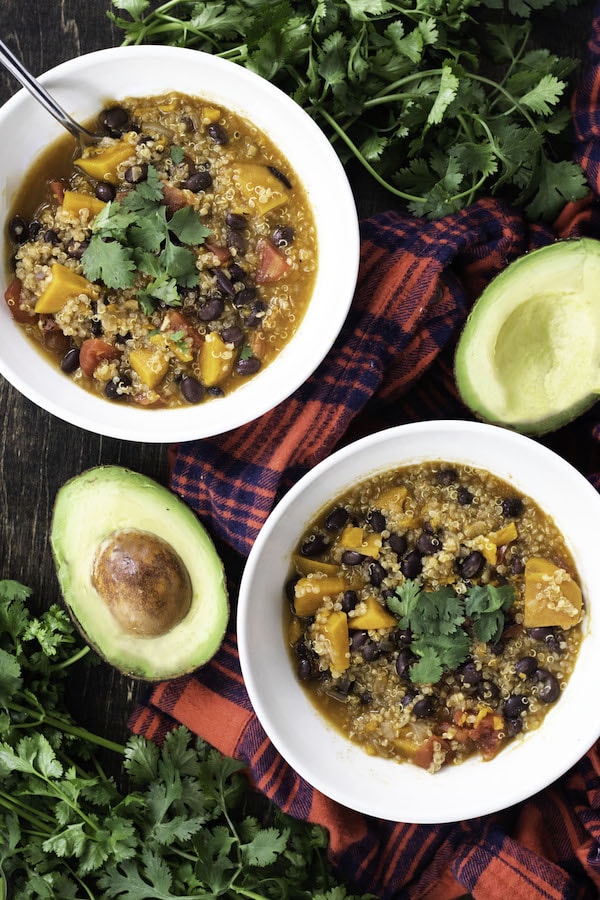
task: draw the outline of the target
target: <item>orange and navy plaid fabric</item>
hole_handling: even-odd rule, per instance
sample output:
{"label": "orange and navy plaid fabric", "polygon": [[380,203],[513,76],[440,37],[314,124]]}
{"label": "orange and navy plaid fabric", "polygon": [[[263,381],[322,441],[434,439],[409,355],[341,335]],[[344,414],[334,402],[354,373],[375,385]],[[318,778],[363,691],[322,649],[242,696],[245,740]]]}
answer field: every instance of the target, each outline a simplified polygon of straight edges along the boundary
{"label": "orange and navy plaid fabric", "polygon": [[[592,193],[584,203],[568,204],[553,230],[527,224],[519,213],[495,200],[482,200],[461,213],[432,223],[390,211],[361,223],[362,248],[358,287],[348,319],[332,350],[313,376],[284,403],[254,422],[214,439],[185,443],[173,449],[173,488],[198,512],[216,539],[242,560],[276,501],[298,478],[342,443],[390,425],[425,419],[470,417],[455,393],[452,376],[452,354],[456,337],[473,301],[491,277],[524,252],[561,236],[600,236],[600,18],[594,22],[589,73],[574,96],[576,152],[589,177]],[[598,744],[557,783],[520,805],[490,816],[464,822],[430,826],[374,820],[341,807],[301,780],[272,747],[253,711],[242,680],[233,626],[215,659],[194,675],[158,685],[132,718],[132,729],[160,741],[166,730],[181,722],[225,753],[244,761],[257,788],[293,816],[326,825],[330,833],[330,859],[353,888],[387,898],[450,900],[468,893],[483,900],[581,900],[600,897],[600,757]],[[575,464],[600,488],[600,408],[595,409],[547,439],[547,443]]]}

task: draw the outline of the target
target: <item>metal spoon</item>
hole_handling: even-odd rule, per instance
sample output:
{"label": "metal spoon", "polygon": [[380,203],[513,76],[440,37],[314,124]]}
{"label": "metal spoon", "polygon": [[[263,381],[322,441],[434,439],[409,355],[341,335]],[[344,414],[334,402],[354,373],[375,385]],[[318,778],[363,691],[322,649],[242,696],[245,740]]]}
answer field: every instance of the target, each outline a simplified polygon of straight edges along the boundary
{"label": "metal spoon", "polygon": [[65,129],[84,144],[100,140],[104,135],[92,132],[73,119],[58,103],[54,98],[12,53],[2,40],[0,40],[0,62],[34,97]]}

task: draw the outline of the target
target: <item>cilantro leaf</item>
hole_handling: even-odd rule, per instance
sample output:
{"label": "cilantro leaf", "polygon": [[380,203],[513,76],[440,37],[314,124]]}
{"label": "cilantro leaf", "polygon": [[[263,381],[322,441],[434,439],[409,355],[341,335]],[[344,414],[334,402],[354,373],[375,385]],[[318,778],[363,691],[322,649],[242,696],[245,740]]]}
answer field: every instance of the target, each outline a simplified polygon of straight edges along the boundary
{"label": "cilantro leaf", "polygon": [[133,285],[135,266],[130,249],[117,241],[104,241],[98,234],[93,234],[82,256],[82,265],[85,276],[92,282],[101,281],[109,288],[126,288]]}
{"label": "cilantro leaf", "polygon": [[472,586],[468,591],[465,598],[465,608],[467,616],[471,618],[473,631],[477,639],[485,643],[498,641],[504,628],[504,614],[512,605],[516,596],[514,588],[510,585],[496,586],[488,584]]}
{"label": "cilantro leaf", "polygon": [[178,210],[174,213],[168,224],[169,231],[177,237],[181,243],[200,245],[211,233],[210,229],[202,224],[197,213],[189,206]]}

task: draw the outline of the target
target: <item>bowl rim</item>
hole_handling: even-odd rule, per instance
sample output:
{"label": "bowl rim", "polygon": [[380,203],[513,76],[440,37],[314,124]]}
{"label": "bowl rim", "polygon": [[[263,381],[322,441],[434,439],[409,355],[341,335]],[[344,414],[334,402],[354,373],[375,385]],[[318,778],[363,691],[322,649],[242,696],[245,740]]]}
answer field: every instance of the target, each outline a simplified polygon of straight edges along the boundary
{"label": "bowl rim", "polygon": [[[45,376],[29,374],[16,359],[16,350],[11,350],[8,359],[0,352],[0,372],[17,390],[41,408],[76,427],[102,435],[132,441],[158,443],[191,440],[214,436],[251,422],[284,401],[308,379],[329,352],[346,319],[354,294],[358,273],[360,250],[359,224],[353,194],[340,159],[320,127],[291,97],[257,74],[230,61],[198,50],[157,45],[133,45],[97,50],[63,62],[40,75],[40,80],[60,101],[63,91],[70,97],[75,82],[90,82],[90,73],[130,65],[140,73],[151,68],[168,74],[155,77],[164,80],[164,87],[151,92],[156,95],[173,90],[214,100],[227,84],[242,82],[247,86],[242,98],[221,103],[256,122],[259,109],[272,110],[273,130],[282,129],[281,116],[289,120],[288,132],[301,135],[295,157],[289,163],[297,173],[301,150],[308,145],[326,174],[312,174],[307,184],[308,161],[299,175],[314,213],[317,232],[318,265],[313,297],[294,336],[270,365],[224,398],[195,406],[149,410],[113,403],[80,388],[45,360]],[[44,123],[44,148],[66,132],[22,87],[0,107],[0,130],[32,114]],[[112,90],[110,79],[108,91],[98,89],[87,113],[88,118],[103,102],[128,96],[149,96],[139,81],[121,90]],[[25,349],[30,342],[1,303],[0,320],[11,324],[11,335],[29,360],[34,357]],[[326,232],[331,230],[334,217],[344,249],[344,266],[331,259],[332,239]],[[328,196],[317,197],[316,190],[326,184],[329,190],[334,183],[338,207],[335,217]],[[193,69],[203,90],[184,89],[180,82]],[[334,270],[337,293],[318,320],[316,302],[333,294]],[[29,155],[20,182],[42,151],[40,147]],[[4,187],[2,202],[9,213],[14,192]],[[281,152],[290,159],[291,137]],[[62,101],[75,118],[82,116]],[[281,140],[272,139],[281,150]],[[258,126],[269,133],[263,122]]]}
{"label": "bowl rim", "polygon": [[[540,470],[540,479],[547,472],[564,478],[563,498],[576,505],[583,501],[600,512],[600,495],[582,474],[550,449],[521,434],[489,424],[459,420],[438,420],[396,426],[371,434],[341,448],[314,467],[284,495],[265,522],[250,553],[241,579],[237,613],[237,634],[241,670],[250,701],[263,728],[276,749],[298,775],[323,794],[346,807],[385,820],[429,824],[466,820],[508,808],[545,788],[578,762],[600,736],[600,715],[582,715],[586,691],[586,671],[592,678],[600,676],[600,634],[590,626],[600,614],[590,606],[589,578],[600,579],[600,560],[596,561],[591,537],[580,553],[570,543],[588,602],[583,639],[574,670],[560,702],[550,709],[542,726],[504,748],[493,761],[484,762],[476,757],[454,767],[446,767],[433,776],[409,763],[403,764],[369,756],[321,717],[296,679],[284,641],[282,614],[278,613],[280,646],[274,650],[260,643],[261,633],[254,620],[270,609],[264,597],[277,573],[282,573],[281,547],[269,555],[268,547],[278,529],[289,529],[295,504],[311,508],[310,493],[320,493],[321,503],[311,503],[314,516],[342,492],[331,486],[334,477],[348,461],[357,460],[395,442],[439,440],[440,434],[450,435],[450,440],[465,443],[465,451],[449,456],[431,451],[414,459],[464,462],[493,471],[493,467],[475,461],[481,439],[516,454],[516,469],[526,453]],[[347,486],[393,466],[363,466],[361,476],[349,469],[346,478]],[[369,775],[374,791],[370,794],[349,777],[359,764]],[[545,747],[549,736],[560,742],[560,750],[549,762]],[[412,460],[401,458],[396,465],[409,465]],[[295,702],[301,705],[291,717],[289,712]],[[518,766],[523,777],[511,777]],[[277,630],[271,626],[268,634],[272,640]],[[547,512],[532,491],[528,494]],[[282,691],[287,695],[285,701],[277,696]],[[581,568],[584,550],[586,565]],[[525,493],[517,478],[514,482]]]}

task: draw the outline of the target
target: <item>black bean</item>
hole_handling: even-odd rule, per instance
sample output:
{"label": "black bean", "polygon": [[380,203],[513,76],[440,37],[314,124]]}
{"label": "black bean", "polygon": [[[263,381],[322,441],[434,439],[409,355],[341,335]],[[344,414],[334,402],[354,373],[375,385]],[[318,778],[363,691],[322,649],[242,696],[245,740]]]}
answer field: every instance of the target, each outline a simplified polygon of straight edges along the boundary
{"label": "black bean", "polygon": [[380,656],[380,648],[377,642],[369,640],[360,647],[360,653],[363,659],[367,662],[372,662]]}
{"label": "black bean", "polygon": [[305,541],[301,544],[300,551],[301,555],[308,558],[313,558],[324,553],[329,545],[329,542],[323,534],[318,532],[309,535]]}
{"label": "black bean", "polygon": [[444,486],[448,486],[456,481],[457,477],[457,473],[456,469],[452,468],[444,468],[439,471],[436,476],[435,480],[437,485]]}
{"label": "black bean", "polygon": [[410,551],[403,559],[400,566],[402,574],[407,578],[413,579],[421,573],[422,569],[422,562],[421,555],[417,549]]}
{"label": "black bean", "polygon": [[261,300],[257,300],[251,305],[249,315],[243,318],[243,323],[248,328],[256,328],[260,326],[264,319],[264,314],[266,311],[266,304]]}
{"label": "black bean", "polygon": [[506,719],[505,724],[505,732],[508,737],[513,737],[519,733],[523,730],[523,722],[521,718],[510,718]]}
{"label": "black bean", "polygon": [[349,566],[354,566],[358,565],[364,561],[366,557],[358,551],[352,550],[345,550],[342,554],[341,559],[342,563]]}
{"label": "black bean", "polygon": [[115,344],[124,344],[133,337],[130,331],[128,331],[122,335],[118,333],[115,335],[114,340]]}
{"label": "black bean", "polygon": [[518,497],[506,497],[501,500],[502,515],[506,518],[516,518],[521,516],[524,511],[524,505],[522,499]]}
{"label": "black bean", "polygon": [[77,241],[73,239],[69,241],[66,250],[68,256],[74,259],[81,259],[85,251],[89,245],[89,240]]}
{"label": "black bean", "polygon": [[237,213],[230,212],[226,214],[225,219],[226,225],[233,229],[238,230],[245,230],[248,226],[248,222],[245,216]]}
{"label": "black bean", "polygon": [[342,506],[337,506],[326,517],[324,523],[326,529],[333,531],[341,529],[346,523],[348,521],[349,515],[348,511]]}
{"label": "black bean", "polygon": [[237,262],[229,265],[229,272],[230,278],[232,282],[244,282],[246,275],[245,271]]}
{"label": "black bean", "polygon": [[204,396],[204,387],[197,379],[192,376],[184,376],[181,381],[180,389],[182,395],[187,402],[194,404],[201,402]]}
{"label": "black bean", "polygon": [[73,347],[68,350],[63,357],[60,364],[60,367],[63,372],[70,374],[74,372],[79,366],[79,348]]}
{"label": "black bean", "polygon": [[282,183],[289,189],[291,189],[292,185],[288,177],[280,170],[274,166],[268,166],[268,170]]}
{"label": "black bean", "polygon": [[405,647],[409,646],[412,641],[412,633],[410,629],[398,629],[395,633],[395,637],[396,645],[401,649]]}
{"label": "black bean", "polygon": [[501,639],[496,642],[492,643],[488,643],[487,646],[491,654],[495,656],[500,656],[504,653],[505,645]]}
{"label": "black bean", "polygon": [[21,216],[15,215],[10,219],[8,226],[8,231],[10,239],[15,243],[19,244],[23,243],[28,239],[29,233],[29,229],[27,224]]}
{"label": "black bean", "polygon": [[315,668],[311,659],[304,657],[298,660],[297,669],[298,676],[301,681],[309,681],[315,677]]}
{"label": "black bean", "polygon": [[477,686],[477,694],[480,699],[488,703],[496,701],[500,698],[500,689],[494,682],[487,680],[482,680]]}
{"label": "black bean", "polygon": [[427,696],[416,702],[413,708],[413,714],[418,718],[425,718],[433,715],[435,711],[435,701],[431,696]]}
{"label": "black bean", "polygon": [[190,175],[183,183],[183,188],[191,191],[197,193],[201,191],[205,191],[212,186],[213,180],[211,175],[208,171],[200,170]]}
{"label": "black bean", "polygon": [[103,111],[100,116],[100,123],[109,133],[112,137],[119,137],[127,128],[129,117],[127,111],[120,107],[112,107]]}
{"label": "black bean", "polygon": [[207,388],[206,391],[207,395],[214,397],[223,397],[224,393],[223,389],[217,385],[214,385]]}
{"label": "black bean", "polygon": [[261,365],[260,360],[256,357],[250,357],[248,358],[238,360],[235,369],[236,372],[241,375],[249,375],[254,374],[259,370]]}
{"label": "black bean", "polygon": [[257,298],[257,289],[253,287],[245,287],[234,294],[232,302],[237,307],[239,307],[251,304]]}
{"label": "black bean", "polygon": [[375,560],[369,563],[368,568],[369,580],[372,585],[376,587],[380,586],[387,575],[385,568],[377,561]]}
{"label": "black bean", "polygon": [[460,679],[465,685],[475,687],[482,679],[482,675],[480,670],[478,670],[475,664],[472,660],[468,660],[459,666],[456,672]]}
{"label": "black bean", "polygon": [[[297,574],[288,579],[285,585],[285,589],[286,597],[290,603],[293,603],[295,599],[295,587],[299,580],[301,576]],[[296,651],[300,643],[304,643],[302,641],[298,641],[295,646]]]}
{"label": "black bean", "polygon": [[510,561],[509,570],[512,575],[518,575],[524,573],[525,565],[521,557],[513,556]]}
{"label": "black bean", "polygon": [[386,527],[386,519],[382,512],[378,510],[370,510],[367,515],[366,520],[374,532],[382,532]]}
{"label": "black bean", "polygon": [[226,244],[228,248],[235,250],[238,254],[243,255],[247,252],[247,241],[245,237],[241,232],[234,229],[228,228],[226,231]]}
{"label": "black bean", "polygon": [[282,247],[290,245],[294,241],[295,233],[293,227],[288,225],[278,227],[273,231],[272,238],[273,243],[278,247]]}
{"label": "black bean", "polygon": [[543,641],[550,652],[555,653],[561,653],[562,649],[558,630],[554,627],[537,627],[535,628],[530,628],[527,632],[534,640]]}
{"label": "black bean", "polygon": [[422,556],[428,555],[432,555],[439,551],[442,547],[442,543],[439,537],[424,530],[417,539],[416,543],[416,547]]}
{"label": "black bean", "polygon": [[224,300],[220,297],[211,297],[198,311],[198,318],[204,322],[208,322],[216,320],[223,314],[225,306]]}
{"label": "black bean", "polygon": [[539,668],[536,676],[539,683],[539,687],[537,693],[538,698],[543,702],[548,704],[553,703],[559,698],[561,691],[559,683],[555,676],[546,669]]}
{"label": "black bean", "polygon": [[35,240],[38,236],[43,227],[41,222],[35,220],[30,223],[28,230],[28,236],[29,240]]}
{"label": "black bean", "polygon": [[55,245],[60,244],[60,238],[56,231],[51,228],[44,233],[43,237],[45,242]]}
{"label": "black bean", "polygon": [[95,192],[95,196],[100,200],[104,202],[109,202],[114,200],[116,196],[116,187],[108,182],[100,182],[96,185]]}
{"label": "black bean", "polygon": [[529,678],[537,671],[538,667],[537,661],[534,657],[526,656],[518,660],[515,665],[515,672],[519,675]]}
{"label": "black bean", "polygon": [[401,700],[401,705],[404,707],[408,706],[418,695],[418,691],[414,688],[409,688],[404,695]]}
{"label": "black bean", "polygon": [[222,270],[217,268],[212,270],[214,276],[220,289],[229,296],[233,296],[235,292],[231,280],[227,276]]}
{"label": "black bean", "polygon": [[457,500],[460,505],[470,505],[474,499],[474,495],[465,487],[462,486],[458,488],[457,495]]}
{"label": "black bean", "polygon": [[371,691],[366,690],[359,693],[359,699],[362,704],[366,705],[370,705],[373,701],[373,697]]}
{"label": "black bean", "polygon": [[218,123],[213,123],[207,126],[207,132],[212,141],[217,144],[224,145],[228,143],[228,136],[224,128]]}
{"label": "black bean", "polygon": [[127,375],[123,374],[108,381],[105,388],[105,394],[108,399],[116,401],[127,400],[127,395],[123,390],[131,385],[131,380]]}
{"label": "black bean", "polygon": [[98,317],[93,317],[90,322],[90,330],[92,334],[96,337],[102,336],[104,329],[101,321]]}
{"label": "black bean", "polygon": [[347,613],[354,609],[358,602],[358,596],[355,590],[348,590],[343,593],[342,597],[341,604],[342,611]]}
{"label": "black bean", "polygon": [[474,550],[465,557],[459,560],[459,571],[463,578],[471,579],[480,574],[484,567],[485,563],[485,558],[480,551]]}
{"label": "black bean", "polygon": [[148,174],[148,165],[144,163],[140,164],[136,164],[128,168],[124,173],[124,177],[127,182],[131,184],[138,184],[147,180]]}
{"label": "black bean", "polygon": [[234,325],[226,328],[221,332],[221,337],[225,343],[229,343],[236,347],[238,347],[242,345],[244,341],[244,332],[238,325]]}
{"label": "black bean", "polygon": [[405,648],[400,650],[397,657],[395,666],[398,676],[402,678],[408,677],[410,668],[417,660],[416,656],[409,649]]}
{"label": "black bean", "polygon": [[519,717],[525,710],[529,704],[528,698],[520,694],[513,694],[504,703],[503,708],[504,716],[509,719],[513,719]]}
{"label": "black bean", "polygon": [[369,639],[368,631],[363,630],[353,631],[350,641],[350,645],[352,650],[356,650],[363,646]]}
{"label": "black bean", "polygon": [[388,544],[394,553],[400,558],[407,550],[407,538],[403,535],[392,533],[388,539]]}

